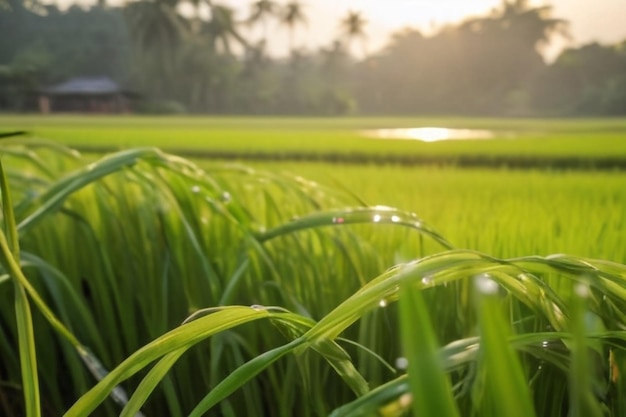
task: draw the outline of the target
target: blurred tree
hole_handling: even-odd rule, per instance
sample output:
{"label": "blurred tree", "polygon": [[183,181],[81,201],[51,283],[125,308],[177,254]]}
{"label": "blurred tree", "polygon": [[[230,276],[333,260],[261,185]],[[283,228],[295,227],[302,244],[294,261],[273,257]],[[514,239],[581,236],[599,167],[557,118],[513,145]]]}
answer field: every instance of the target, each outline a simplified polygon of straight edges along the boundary
{"label": "blurred tree", "polygon": [[263,33],[263,40],[267,41],[268,35],[268,22],[271,17],[277,16],[278,8],[279,4],[272,0],[255,0],[251,5],[251,10],[250,15],[247,20],[248,25],[254,25],[258,23],[262,23]]}
{"label": "blurred tree", "polygon": [[624,107],[626,63],[626,54],[623,47],[617,46],[605,46],[594,42],[577,48],[572,48],[564,51],[551,66],[547,68],[536,80],[532,87],[531,91],[534,107],[541,112],[549,112],[555,114],[626,114],[626,108]]}
{"label": "blurred tree", "polygon": [[72,6],[63,12],[55,5],[37,6],[33,12],[30,1],[19,13],[8,9],[0,10],[0,63],[11,75],[13,82],[22,87],[12,89],[13,93],[4,99],[5,105],[17,109],[33,108],[34,94],[38,88],[78,76],[107,76],[125,84],[130,79],[130,60],[131,52],[130,37],[121,10],[117,8],[104,9],[95,7],[88,9]]}
{"label": "blurred tree", "polygon": [[143,91],[150,97],[162,99],[168,96],[173,88],[171,81],[172,75],[175,70],[175,64],[180,46],[189,38],[191,31],[189,22],[177,12],[178,0],[139,0],[128,4],[124,10],[125,15],[132,38],[134,42],[135,58],[134,62],[135,78],[139,80]]}
{"label": "blurred tree", "polygon": [[[566,50],[550,66],[543,61],[542,53],[554,36],[566,36],[567,22],[553,17],[548,6],[535,7],[527,0],[507,0],[487,15],[444,27],[428,37],[412,28],[394,34],[384,49],[358,62],[350,57],[349,48],[360,41],[366,53],[365,20],[360,12],[350,12],[340,21],[341,35],[337,41],[311,54],[295,47],[294,34],[298,25],[306,23],[303,3],[293,0],[281,7],[273,0],[251,0],[250,14],[244,22],[237,21],[233,8],[208,0],[134,0],[121,7],[107,6],[104,0],[89,8],[73,6],[63,10],[53,4],[43,4],[36,0],[0,0],[0,109],[28,109],[36,88],[77,76],[108,76],[123,84],[133,83],[146,99],[160,101],[169,105],[160,107],[198,112],[219,112],[273,114],[341,114],[357,109],[366,113],[399,114],[432,113],[482,114],[626,114],[626,44],[608,45],[591,44]],[[251,43],[241,32],[241,24],[261,24],[265,33],[271,17],[277,18],[288,31],[291,55],[287,60],[268,57],[266,39]],[[192,14],[183,13],[191,5]]]}
{"label": "blurred tree", "polygon": [[231,7],[213,3],[211,6],[211,18],[202,27],[202,32],[209,36],[213,50],[217,51],[221,48],[221,52],[232,54],[231,43],[233,40],[246,48],[249,42],[241,35],[238,28],[238,24],[235,19],[235,11]]}
{"label": "blurred tree", "polygon": [[361,41],[363,56],[367,57],[367,35],[365,29],[367,22],[361,12],[349,11],[347,15],[340,21],[341,33],[342,37],[347,38],[349,48],[354,40],[359,40]]}
{"label": "blurred tree", "polygon": [[294,37],[295,29],[298,24],[307,24],[308,21],[304,12],[304,7],[302,3],[297,0],[293,0],[286,4],[282,14],[281,21],[287,28],[289,32],[289,50],[294,52]]}

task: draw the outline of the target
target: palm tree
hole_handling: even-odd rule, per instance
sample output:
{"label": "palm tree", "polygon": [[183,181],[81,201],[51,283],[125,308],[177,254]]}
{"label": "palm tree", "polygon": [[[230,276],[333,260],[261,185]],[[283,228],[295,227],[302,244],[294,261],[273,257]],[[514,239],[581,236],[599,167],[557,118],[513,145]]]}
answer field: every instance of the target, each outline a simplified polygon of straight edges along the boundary
{"label": "palm tree", "polygon": [[528,0],[503,0],[501,8],[494,9],[489,17],[469,19],[459,28],[466,30],[492,34],[499,31],[500,36],[514,39],[528,49],[540,52],[542,48],[546,46],[555,35],[559,35],[568,38],[568,22],[562,19],[552,18],[552,6],[533,7]]}
{"label": "palm tree", "polygon": [[367,38],[365,28],[367,21],[364,17],[361,12],[349,11],[345,18],[340,21],[342,35],[348,39],[348,45],[350,46],[353,40],[360,39],[362,43],[364,57],[367,56],[367,50],[366,46]]}
{"label": "palm tree", "polygon": [[186,20],[178,14],[176,8],[178,4],[176,0],[142,0],[130,3],[125,7],[124,12],[133,38],[140,49],[144,51],[149,51],[155,49],[161,49],[165,47],[174,47],[182,40],[187,33],[188,29]]}
{"label": "palm tree", "polygon": [[137,51],[138,65],[145,84],[144,86],[157,96],[166,95],[167,81],[174,70],[173,63],[178,49],[190,33],[188,22],[176,12],[177,0],[141,0],[128,4],[124,9],[125,17]]}
{"label": "palm tree", "polygon": [[511,25],[529,46],[530,44],[539,50],[546,46],[554,35],[559,35],[567,38],[569,36],[567,28],[568,22],[562,19],[552,18],[552,7],[548,6],[532,7],[527,0],[514,0],[510,3],[505,1],[503,10],[501,14],[501,19],[509,20]]}
{"label": "palm tree", "polygon": [[259,22],[263,24],[263,38],[267,39],[268,30],[267,24],[269,18],[275,15],[278,9],[278,3],[272,0],[255,0],[251,5],[251,11],[250,15],[247,20],[247,23],[251,25],[255,24]]}
{"label": "palm tree", "polygon": [[289,47],[290,51],[294,51],[294,34],[295,28],[299,23],[306,24],[307,20],[306,16],[304,13],[304,7],[302,3],[297,0],[293,0],[286,4],[282,14],[282,23],[288,28],[289,34]]}
{"label": "palm tree", "polygon": [[247,48],[248,43],[244,37],[238,31],[234,10],[228,6],[216,4],[211,4],[211,17],[209,21],[204,24],[203,32],[209,35],[213,49],[217,50],[219,44],[227,54],[231,54],[231,41],[235,41]]}

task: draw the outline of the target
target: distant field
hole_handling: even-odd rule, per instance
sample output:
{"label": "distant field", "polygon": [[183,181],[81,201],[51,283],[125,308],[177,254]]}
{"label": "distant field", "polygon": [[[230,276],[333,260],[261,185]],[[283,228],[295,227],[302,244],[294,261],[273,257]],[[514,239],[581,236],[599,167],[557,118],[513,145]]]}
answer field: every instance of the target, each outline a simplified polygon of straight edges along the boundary
{"label": "distant field", "polygon": [[[116,149],[140,146],[155,146],[184,153],[188,155],[222,153],[232,156],[305,154],[310,155],[363,155],[381,158],[386,156],[401,157],[452,157],[467,156],[519,158],[611,158],[626,159],[626,118],[600,119],[491,119],[469,118],[307,118],[193,117],[143,117],[133,116],[111,117],[55,116],[51,117],[31,116],[6,116],[0,116],[0,130],[26,130],[36,136],[52,139],[72,146]],[[492,140],[467,140],[432,143],[404,140],[378,140],[364,138],[363,129],[422,127],[426,126],[493,130],[497,138]]]}
{"label": "distant field", "polygon": [[318,181],[327,186],[349,190],[369,205],[387,205],[414,212],[439,231],[458,247],[475,249],[502,257],[513,257],[532,254],[569,253],[626,262],[626,241],[622,238],[626,233],[626,174],[619,172],[550,172],[534,170],[480,169],[465,169],[438,167],[360,166],[340,166],[330,170],[322,164],[283,163],[263,164],[259,167],[281,173],[295,174]]}

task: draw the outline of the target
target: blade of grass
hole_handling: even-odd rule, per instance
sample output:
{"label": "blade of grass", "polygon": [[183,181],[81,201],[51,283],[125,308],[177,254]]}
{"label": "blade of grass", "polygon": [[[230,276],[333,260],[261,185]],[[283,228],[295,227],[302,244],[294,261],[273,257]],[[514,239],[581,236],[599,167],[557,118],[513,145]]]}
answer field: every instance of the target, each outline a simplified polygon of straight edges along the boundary
{"label": "blade of grass", "polygon": [[32,315],[28,299],[22,283],[17,279],[16,274],[19,269],[19,242],[10,193],[2,162],[0,158],[0,190],[2,194],[2,204],[4,223],[4,232],[0,231],[0,248],[2,255],[2,263],[11,276],[13,276],[15,309],[22,380],[26,413],[26,417],[39,417],[41,413],[39,380]]}
{"label": "blade of grass", "polygon": [[312,214],[299,218],[257,235],[257,239],[262,242],[270,240],[283,235],[293,233],[297,231],[325,226],[332,226],[364,223],[365,224],[393,224],[401,226],[413,228],[430,237],[447,249],[451,249],[452,245],[442,236],[431,227],[426,224],[414,214],[393,208],[380,206],[382,207],[355,208],[338,211],[324,211]]}
{"label": "blade of grass", "polygon": [[460,415],[453,396],[450,381],[444,369],[438,349],[438,344],[428,309],[420,290],[405,287],[400,298],[400,313],[401,331],[405,356],[408,361],[408,371],[411,390],[413,397],[413,408],[416,415],[425,416],[443,415],[453,417]]}
{"label": "blade of grass", "polygon": [[222,381],[204,397],[189,415],[189,417],[200,417],[210,409],[230,395],[239,388],[286,354],[293,352],[299,346],[306,342],[302,338],[296,339],[289,343],[259,355],[238,368]]}
{"label": "blade of grass", "polygon": [[531,417],[536,415],[525,375],[519,360],[511,345],[508,343],[509,329],[503,317],[498,298],[499,285],[488,276],[484,274],[476,277],[477,296],[479,300],[478,308],[480,339],[481,361],[486,377],[487,390],[484,394],[485,398],[494,406],[495,415],[518,417]]}
{"label": "blade of grass", "polygon": [[157,359],[181,348],[191,346],[213,335],[241,324],[282,314],[270,312],[266,309],[260,309],[238,306],[221,308],[221,310],[183,325],[163,335],[137,351],[112,370],[95,386],[78,400],[66,413],[66,417],[75,417],[87,415],[95,409],[109,394],[118,384],[127,379]]}
{"label": "blade of grass", "polygon": [[572,302],[573,306],[571,320],[572,341],[571,345],[572,365],[569,374],[570,398],[570,417],[602,417],[604,413],[598,399],[598,394],[594,388],[597,381],[596,370],[592,364],[592,353],[596,353],[591,349],[587,335],[587,320],[585,316],[589,313],[587,307],[590,295],[590,289],[588,281],[574,284]]}

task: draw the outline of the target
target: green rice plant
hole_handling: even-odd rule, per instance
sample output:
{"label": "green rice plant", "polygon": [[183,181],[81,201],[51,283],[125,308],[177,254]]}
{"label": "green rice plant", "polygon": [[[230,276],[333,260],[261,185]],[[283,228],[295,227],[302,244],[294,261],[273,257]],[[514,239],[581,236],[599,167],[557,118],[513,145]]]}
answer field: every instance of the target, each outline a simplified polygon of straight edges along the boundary
{"label": "green rice plant", "polygon": [[[413,213],[381,206],[366,206],[350,192],[329,188],[302,178],[234,165],[214,164],[197,165],[154,149],[137,149],[112,154],[84,166],[70,154],[44,148],[57,157],[31,159],[27,150],[9,158],[29,175],[11,175],[8,180],[32,186],[17,192],[13,238],[20,244],[20,267],[4,267],[4,272],[24,271],[19,277],[38,312],[31,317],[41,393],[41,414],[60,415],[208,415],[337,416],[401,415],[414,406],[421,413],[496,414],[563,415],[601,408],[613,416],[625,408],[622,399],[610,393],[621,386],[620,372],[624,372],[626,269],[623,264],[565,255],[498,258],[471,250],[452,249],[454,245]],[[6,358],[20,358],[14,313],[2,307],[0,313],[0,406],[19,416],[21,408],[3,401],[7,393],[27,394],[22,371]],[[15,296],[7,278],[0,280],[0,306],[14,305]],[[493,291],[475,296],[475,280],[487,276]],[[408,374],[389,365],[401,356],[409,360]],[[588,288],[584,301],[573,288],[583,284]],[[426,380],[433,381],[426,397],[420,389]],[[37,165],[46,160],[46,170]]]}
{"label": "green rice plant", "polygon": [[[625,172],[595,172],[494,169],[460,169],[452,167],[340,166],[330,170],[322,164],[270,164],[269,168],[285,174],[303,175],[323,184],[336,185],[351,190],[369,205],[381,203],[415,212],[437,228],[438,232],[457,247],[470,248],[504,258],[536,254],[562,253],[626,263],[626,241],[620,237],[626,233],[626,188],[622,186],[626,181]],[[389,233],[370,233],[367,239],[399,254],[396,263],[412,259],[417,255],[401,244],[410,239],[410,235],[399,236],[403,231],[396,230]],[[432,246],[428,252],[440,249]]]}
{"label": "green rice plant", "polygon": [[[353,223],[389,223],[391,228],[404,224],[436,238],[437,234],[412,214],[387,208],[363,208],[328,211],[324,216],[308,214],[317,210],[348,203],[350,198],[299,178],[294,180],[239,167],[218,166],[210,177],[188,162],[151,150],[134,150],[112,155],[53,181],[42,180],[33,192],[24,193],[16,205],[17,227],[27,251],[24,266],[34,278],[33,284],[84,345],[89,346],[107,367],[119,362],[142,345],[175,327],[185,316],[202,307],[237,303],[270,305],[282,304],[309,317],[319,317],[334,307],[338,296],[327,297],[328,290],[347,295],[384,267],[385,261],[347,226]],[[176,366],[172,375],[195,368],[205,369],[201,378],[213,386],[265,346],[276,346],[276,338],[262,329],[246,328],[244,338],[232,332],[211,342],[212,354],[199,360],[200,366],[190,365],[197,357]],[[69,389],[77,398],[89,382],[72,352],[60,345],[63,362],[56,370],[46,362],[48,381],[62,368],[69,369],[77,386]],[[171,411],[179,410],[199,387],[187,378],[187,383],[165,386],[163,396]],[[246,406],[253,410],[262,396],[259,385],[250,387],[243,395],[255,399]],[[298,368],[319,371],[318,358],[305,356],[305,360],[297,359]],[[293,275],[301,269],[298,260],[308,258],[313,266],[322,260],[321,267]],[[55,346],[54,335],[42,331],[39,339],[44,345]],[[359,253],[354,253],[342,243],[346,240],[365,245]],[[64,401],[58,391],[53,395],[46,393],[46,398],[62,407]],[[278,370],[268,378],[276,384],[281,384]],[[353,280],[342,283],[337,278],[350,275]],[[103,371],[98,363],[92,366],[100,377]],[[324,372],[318,378],[333,379],[332,373]],[[296,369],[291,361],[284,365],[288,369]],[[284,415],[292,414],[292,408],[285,408]],[[33,253],[44,254],[46,262]],[[223,411],[232,406],[222,403]]]}
{"label": "green rice plant", "polygon": [[[455,385],[452,391],[463,414],[476,415],[534,415],[561,415],[580,407],[579,401],[597,402],[599,393],[595,378],[578,355],[588,355],[587,346],[595,345],[603,350],[610,346],[621,351],[624,347],[623,321],[610,321],[610,328],[604,329],[597,327],[586,332],[582,339],[572,327],[582,325],[569,322],[570,310],[574,311],[581,298],[573,297],[573,305],[564,304],[558,294],[545,292],[535,299],[518,297],[535,286],[526,276],[540,276],[549,271],[558,273],[559,278],[579,286],[593,276],[591,286],[608,299],[620,299],[624,286],[626,267],[614,264],[562,257],[540,258],[536,257],[500,260],[465,250],[435,255],[399,268],[374,280],[343,305],[350,303],[371,290],[377,297],[359,300],[372,306],[381,294],[388,301],[396,299],[399,287],[407,288],[401,318],[406,325],[403,330],[409,359],[409,373],[418,372],[409,379],[403,376],[336,410],[331,416],[353,416],[368,415],[374,410],[385,410],[386,415],[396,415],[393,410],[410,406],[406,396],[413,390],[413,401],[421,416],[427,410],[451,413],[448,387],[439,382],[450,377]],[[477,336],[453,339],[434,356],[432,326],[427,310],[419,308],[426,305],[417,291],[434,292],[451,280],[478,280],[482,292],[486,292],[475,307],[478,311],[476,326],[471,331]],[[508,310],[510,315],[524,310],[510,307],[519,303],[538,309],[536,314],[509,317],[507,321],[519,329],[518,335],[510,336],[501,315]],[[572,406],[555,396],[547,400],[541,396],[546,392],[556,393],[565,386],[569,373],[579,382],[568,393]],[[544,323],[536,328],[543,328],[556,316],[562,316],[552,332],[524,330],[519,325],[522,321],[539,320]],[[610,384],[605,373],[611,365],[608,360],[595,362],[595,370],[605,377],[604,385]],[[606,317],[600,305],[588,310],[598,317]],[[617,415],[613,402],[602,406],[611,415]],[[567,348],[578,343],[585,347],[579,354]],[[560,376],[556,378],[544,369],[558,367]],[[525,375],[529,370],[535,372],[535,376]],[[620,282],[619,289],[613,286],[613,282]],[[521,357],[517,360],[513,350]]]}
{"label": "green rice plant", "polygon": [[19,244],[9,189],[1,160],[0,161],[0,190],[2,194],[2,202],[4,225],[4,232],[0,231],[0,250],[2,254],[1,261],[5,269],[13,279],[15,307],[19,346],[19,355],[21,367],[22,383],[26,408],[26,416],[31,417],[41,416],[40,405],[39,379],[37,369],[37,362],[32,321],[32,315],[29,303],[23,284],[18,278],[21,272],[18,265],[20,257]]}
{"label": "green rice plant", "polygon": [[[496,168],[502,165],[501,161],[567,160],[575,166],[589,166],[592,160],[623,160],[626,154],[625,123],[625,118],[576,119],[497,119],[454,117],[281,118],[275,117],[144,117],[34,116],[9,115],[0,117],[0,124],[8,129],[20,130],[26,128],[35,136],[49,138],[74,147],[115,150],[132,147],[156,146],[174,152],[187,152],[190,157],[205,152],[232,156],[271,157],[289,162],[289,154],[318,160],[325,155],[330,159],[342,158],[365,161],[390,160],[413,157],[418,160],[443,161],[453,165],[461,160],[472,161],[480,160]],[[486,129],[494,132],[497,140],[462,140],[431,143],[408,140],[375,140],[367,138],[362,131],[376,129],[428,127]]]}
{"label": "green rice plant", "polygon": [[416,415],[431,415],[440,414],[448,416],[460,416],[455,402],[450,382],[446,374],[442,372],[443,368],[438,351],[438,345],[429,314],[427,305],[420,291],[405,291],[401,299],[401,306],[400,315],[402,322],[402,333],[404,341],[404,350],[409,368],[410,386],[411,397]]}

